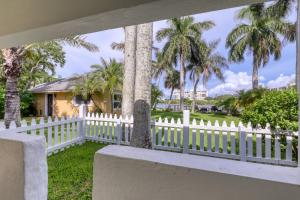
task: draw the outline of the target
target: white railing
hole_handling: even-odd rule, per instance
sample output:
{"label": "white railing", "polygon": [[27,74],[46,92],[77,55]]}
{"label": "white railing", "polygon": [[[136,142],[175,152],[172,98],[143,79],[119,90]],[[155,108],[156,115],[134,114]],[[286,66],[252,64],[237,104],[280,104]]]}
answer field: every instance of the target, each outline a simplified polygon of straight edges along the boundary
{"label": "white railing", "polygon": [[221,126],[217,120],[213,125],[209,120],[206,124],[202,119],[199,123],[194,119],[191,124],[184,125],[179,119],[176,123],[174,119],[169,120],[160,118],[152,128],[152,145],[154,149],[166,150],[209,156],[239,160],[290,166],[297,166],[296,160],[293,160],[292,144],[292,140],[297,138],[295,133],[270,132],[272,131],[268,128],[252,128],[250,123],[245,127],[241,122],[237,125],[232,121],[229,126],[224,120]]}
{"label": "white railing", "polygon": [[[185,153],[247,161],[280,165],[293,166],[297,166],[295,149],[293,156],[293,145],[298,140],[297,133],[293,132],[272,131],[268,126],[265,128],[253,128],[250,123],[245,126],[242,123],[236,124],[232,121],[229,125],[225,121],[220,124],[217,120],[213,125],[210,121],[206,122],[193,120],[190,123],[189,111],[185,111],[183,119],[174,120],[164,119],[153,120],[151,124],[152,149],[173,151]],[[67,147],[74,144],[82,144],[85,140],[96,141],[111,144],[130,145],[130,141],[133,128],[133,116],[124,118],[114,115],[88,113],[85,117],[57,118],[44,120],[44,118],[34,119],[29,123],[22,121],[22,126],[17,128],[13,122],[10,128],[19,133],[23,133],[35,135],[42,135],[46,137],[48,154],[54,153]],[[2,130],[1,132],[8,132],[11,130]]]}
{"label": "white railing", "polygon": [[94,141],[98,141],[106,143],[117,144],[129,145],[133,127],[133,116],[124,118],[124,119],[121,117],[117,117],[117,115],[100,114],[88,113],[85,119],[84,127],[86,139]]}
{"label": "white railing", "polygon": [[55,117],[53,121],[50,116],[46,121],[43,117],[38,119],[33,118],[29,124],[25,119],[21,123],[21,127],[16,127],[15,122],[11,122],[9,129],[5,129],[3,124],[0,125],[0,129],[1,129],[0,133],[10,132],[13,130],[18,133],[37,135],[45,136],[47,144],[47,151],[49,156],[51,153],[55,153],[58,151],[75,144],[81,144],[85,139],[81,133],[83,133],[83,119],[76,117],[69,117],[65,118],[63,117],[59,118]]}
{"label": "white railing", "polygon": [[[166,117],[163,121],[161,118],[152,122],[152,149],[173,151],[194,154],[246,161],[292,166],[297,166],[297,162],[293,157],[293,139],[297,139],[297,134],[293,132],[289,132],[271,131],[269,127],[263,128],[253,128],[249,122],[245,127],[242,123],[236,124],[232,121],[229,125],[225,121],[221,124],[217,121],[213,124],[209,121],[207,122],[194,120],[190,123],[189,116],[189,112],[185,112],[183,120],[178,119],[176,122],[174,119],[168,120]],[[105,114],[98,115],[88,113],[85,119],[85,135],[87,139],[107,143],[129,145],[133,126],[133,117],[128,117],[124,118]]]}

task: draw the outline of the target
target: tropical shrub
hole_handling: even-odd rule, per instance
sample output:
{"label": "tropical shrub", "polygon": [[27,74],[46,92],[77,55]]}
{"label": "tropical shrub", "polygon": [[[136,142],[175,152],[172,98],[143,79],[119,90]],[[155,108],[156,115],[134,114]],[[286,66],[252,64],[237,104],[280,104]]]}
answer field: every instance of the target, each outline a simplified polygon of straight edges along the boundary
{"label": "tropical shrub", "polygon": [[239,111],[237,105],[237,97],[235,96],[227,96],[223,98],[218,101],[217,104],[218,107],[222,107],[223,109],[221,110],[224,110],[228,113],[226,114],[237,115],[239,114]]}
{"label": "tropical shrub", "polygon": [[271,128],[275,129],[278,125],[281,129],[290,130],[298,130],[298,100],[297,93],[296,89],[292,88],[292,89],[273,91],[266,92],[261,98],[262,99],[257,99],[254,103],[244,109],[242,113],[241,118],[243,122],[251,122],[255,126],[259,124],[265,127],[267,123],[270,123]]}
{"label": "tropical shrub", "polygon": [[27,92],[23,92],[21,93],[20,94],[20,98],[21,102],[20,103],[21,115],[22,117],[35,116],[37,112],[36,111],[34,104],[35,98],[32,94],[33,93]]}
{"label": "tropical shrub", "polygon": [[156,106],[159,102],[162,97],[163,97],[163,93],[158,87],[153,84],[151,86],[151,105],[152,109],[154,109],[155,111],[156,107]]}
{"label": "tropical shrub", "polygon": [[[21,115],[22,117],[35,116],[36,114],[36,110],[34,104],[35,99],[31,92],[21,92],[20,95],[20,103]],[[4,118],[5,104],[5,89],[1,87],[0,88],[0,119],[2,119]]]}

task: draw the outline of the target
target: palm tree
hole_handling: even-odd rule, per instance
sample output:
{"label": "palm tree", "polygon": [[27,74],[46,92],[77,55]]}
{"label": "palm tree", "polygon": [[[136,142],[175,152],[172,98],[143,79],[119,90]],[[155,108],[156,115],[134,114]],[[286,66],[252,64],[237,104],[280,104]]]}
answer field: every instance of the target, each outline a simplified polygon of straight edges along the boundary
{"label": "palm tree", "polygon": [[293,40],[292,34],[289,33],[294,25],[284,19],[289,10],[287,0],[280,0],[280,1],[271,6],[267,7],[263,3],[259,4],[255,4],[242,9],[238,14],[237,18],[246,22],[240,24],[229,33],[226,40],[226,47],[230,48],[229,53],[229,61],[238,62],[244,61],[244,54],[251,53],[253,58],[252,86],[254,90],[258,88],[258,71],[261,66],[265,66],[269,61],[271,55],[276,60],[280,59],[281,55],[282,45],[281,37],[284,37],[291,41]]}
{"label": "palm tree", "polygon": [[203,41],[199,42],[199,50],[200,48],[198,59],[192,61],[188,68],[190,72],[190,79],[192,80],[193,84],[193,91],[192,112],[196,111],[195,110],[195,105],[197,88],[201,78],[202,78],[203,82],[203,86],[206,87],[206,85],[209,79],[214,75],[219,79],[222,80],[224,79],[222,71],[223,68],[228,68],[227,62],[226,59],[217,52],[215,52],[215,48],[216,50],[218,43],[219,45],[219,40],[207,44]]}
{"label": "palm tree", "polygon": [[[298,95],[300,94],[300,59],[300,24],[300,0],[298,0],[297,3],[297,18],[296,27],[295,29],[297,30],[296,39],[296,79]],[[299,140],[300,136],[300,132],[298,130],[298,153],[297,151],[298,156],[300,155],[300,145]],[[299,156],[298,158],[298,166],[300,166],[300,162]],[[300,121],[300,115],[298,115],[298,124]],[[300,110],[300,105],[298,102],[298,110]]]}
{"label": "palm tree", "polygon": [[157,80],[157,86],[159,86],[161,78],[163,75],[163,73],[169,74],[168,73],[173,70],[173,68],[172,64],[168,63],[165,62],[162,52],[158,51],[157,50],[155,54],[156,60],[152,62],[152,78]]}
{"label": "palm tree", "polygon": [[134,100],[135,77],[136,69],[136,46],[137,30],[137,26],[133,25],[134,26],[129,26],[125,27],[125,44],[123,43],[125,45],[118,45],[124,47],[123,52],[124,50],[124,75],[123,79],[122,100],[122,114],[124,117],[127,116],[133,116]]}
{"label": "palm tree", "polygon": [[163,97],[163,93],[156,85],[152,84],[151,85],[151,109],[155,110],[157,105],[158,104],[160,99]]}
{"label": "palm tree", "polygon": [[242,90],[237,93],[237,107],[240,108],[246,107],[250,105],[256,101],[257,99],[261,99],[263,95],[267,92],[267,89],[263,88],[258,88],[260,89],[248,90],[249,91]]}
{"label": "palm tree", "polygon": [[174,90],[180,88],[180,83],[179,79],[180,77],[180,73],[176,70],[172,69],[174,70],[168,72],[166,77],[164,83],[165,88],[170,89],[171,89],[168,105],[168,109],[170,106]]}
{"label": "palm tree", "polygon": [[208,21],[200,22],[195,23],[193,17],[188,16],[188,17],[175,18],[168,21],[169,27],[161,30],[157,32],[156,37],[157,41],[162,41],[163,39],[167,39],[167,41],[163,48],[163,56],[167,63],[177,63],[177,59],[179,61],[180,75],[180,107],[183,111],[184,89],[185,74],[184,72],[186,63],[190,60],[194,51],[197,47],[196,43],[201,37],[203,31],[211,28],[215,25],[212,21]]}
{"label": "palm tree", "polygon": [[[20,77],[22,70],[22,63],[24,58],[29,55],[28,52],[31,48],[37,48],[43,43],[32,43],[32,44],[16,47],[7,48],[1,50],[4,62],[3,65],[4,74],[6,78],[6,84],[5,107],[5,114],[4,119],[6,128],[9,128],[10,122],[15,121],[17,126],[21,125],[20,120],[21,122],[20,105],[20,98],[18,88],[18,81]],[[76,47],[82,47],[88,50],[93,52],[98,51],[98,47],[91,43],[85,41],[85,39],[80,36],[72,36],[65,38],[56,40],[53,42],[57,42],[61,44],[67,44]]]}
{"label": "palm tree", "polygon": [[80,81],[76,84],[74,90],[73,88],[73,93],[76,97],[77,95],[81,96],[84,101],[87,102],[90,100],[92,101],[95,106],[98,110],[102,110],[100,108],[94,99],[94,94],[101,89],[101,82],[92,74],[88,74],[80,78]]}
{"label": "palm tree", "polygon": [[[114,42],[111,44],[111,48],[114,50],[120,51],[124,53],[125,49],[125,42]],[[125,40],[126,42],[126,39]]]}
{"label": "palm tree", "polygon": [[150,130],[150,125],[151,91],[151,76],[152,54],[152,47],[153,27],[153,23],[147,23],[145,24],[141,24],[137,26],[137,35],[136,58],[136,65],[135,88],[134,118],[133,132],[130,144],[136,147],[149,148],[151,147]]}
{"label": "palm tree", "polygon": [[[110,93],[111,97],[111,102],[113,99],[113,95],[115,90],[121,88],[122,88],[123,78],[123,64],[119,62],[118,62],[114,59],[110,59],[108,63],[105,59],[101,58],[101,64],[96,64],[91,66],[92,69],[94,69],[94,80],[98,80],[94,84],[99,85],[102,91],[107,91]],[[113,111],[113,105],[111,108],[111,114]]]}

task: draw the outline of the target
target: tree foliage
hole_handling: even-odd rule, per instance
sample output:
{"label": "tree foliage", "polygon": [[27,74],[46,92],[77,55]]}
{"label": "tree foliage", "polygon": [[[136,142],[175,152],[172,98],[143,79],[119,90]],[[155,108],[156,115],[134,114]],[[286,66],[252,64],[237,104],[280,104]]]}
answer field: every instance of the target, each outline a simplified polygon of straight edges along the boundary
{"label": "tree foliage", "polygon": [[[23,117],[34,116],[36,115],[36,110],[34,105],[35,99],[34,95],[31,93],[27,91],[25,91],[20,93],[20,108],[21,114]],[[4,116],[5,98],[5,89],[2,87],[0,87],[0,117],[2,120]]]}
{"label": "tree foliage", "polygon": [[174,18],[168,21],[169,25],[167,28],[162,29],[157,32],[156,37],[157,41],[161,42],[164,39],[168,39],[164,46],[162,50],[162,54],[165,63],[174,63],[175,65],[179,62],[180,80],[180,105],[182,110],[183,108],[184,89],[185,73],[185,62],[189,63],[190,60],[199,55],[198,43],[202,35],[203,31],[211,29],[215,25],[212,21],[196,22],[192,16],[186,16],[188,17]]}
{"label": "tree foliage", "polygon": [[119,62],[115,59],[111,59],[108,61],[104,60],[106,59],[101,58],[101,63],[99,64],[92,65],[91,67],[94,71],[93,73],[94,79],[99,81],[96,81],[96,85],[97,83],[103,91],[109,91],[112,95],[114,90],[122,88],[123,78],[123,64]]}
{"label": "tree foliage", "polygon": [[152,109],[156,109],[156,106],[159,102],[163,96],[163,92],[158,88],[160,87],[158,87],[153,84],[151,86],[151,105]]}
{"label": "tree foliage", "polygon": [[244,123],[249,121],[255,126],[259,124],[264,127],[268,122],[274,130],[278,125],[282,129],[293,130],[297,130],[298,126],[298,95],[296,89],[291,89],[275,91],[269,91],[264,94],[261,99],[256,100],[253,104],[245,108],[245,109],[242,113],[241,118]]}
{"label": "tree foliage", "polygon": [[226,41],[226,47],[229,48],[229,61],[237,62],[241,62],[245,59],[244,55],[250,53],[253,57],[253,88],[258,88],[258,69],[262,66],[266,66],[272,55],[276,61],[281,58],[282,42],[281,38],[283,37],[290,41],[293,41],[295,37],[293,30],[294,24],[288,21],[284,17],[289,13],[290,7],[290,0],[280,0],[277,2],[267,7],[265,3],[254,4],[244,8],[242,8],[236,18],[242,22],[234,28],[228,35]]}

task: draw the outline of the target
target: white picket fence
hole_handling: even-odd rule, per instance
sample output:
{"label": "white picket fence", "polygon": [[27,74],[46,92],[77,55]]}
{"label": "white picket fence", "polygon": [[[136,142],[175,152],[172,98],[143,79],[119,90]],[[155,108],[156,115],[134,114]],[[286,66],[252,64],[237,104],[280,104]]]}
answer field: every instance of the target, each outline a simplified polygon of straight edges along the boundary
{"label": "white picket fence", "polygon": [[157,120],[152,128],[152,145],[154,149],[166,150],[200,155],[232,159],[237,160],[290,166],[297,166],[296,160],[293,160],[292,143],[293,139],[297,139],[297,134],[293,132],[284,133],[282,132],[272,132],[269,127],[263,128],[253,128],[249,122],[247,126],[244,126],[241,122],[237,125],[233,122],[227,124],[224,120],[221,126],[217,120],[213,125],[209,120],[206,124],[203,120],[200,121],[192,120],[192,122],[182,123],[179,118],[176,123],[174,119],[169,120],[160,118]]}
{"label": "white picket fence", "polygon": [[4,123],[0,124],[0,133],[8,133],[12,131],[12,130],[17,133],[29,134],[34,135],[40,135],[45,136],[47,144],[47,148],[48,156],[59,151],[63,150],[68,147],[75,144],[82,144],[85,140],[83,133],[83,118],[73,117],[61,118],[55,117],[53,121],[50,116],[46,121],[43,117],[38,119],[33,118],[29,124],[25,119],[21,123],[21,127],[16,127],[15,122],[12,122],[8,130],[4,128]]}
{"label": "white picket fence", "polygon": [[[189,112],[185,110],[183,119],[173,120],[163,119],[153,120],[151,124],[152,148],[154,149],[180,152],[184,153],[233,159],[237,160],[291,166],[297,166],[297,162],[293,157],[293,140],[297,141],[297,133],[291,132],[271,131],[269,127],[263,128],[253,128],[250,123],[246,125],[222,122],[221,124],[217,121],[213,124],[209,121],[207,122],[194,120],[190,121]],[[124,118],[106,114],[99,114],[89,113],[84,117],[71,117],[58,119],[57,116],[53,121],[49,117],[46,122],[42,117],[38,120],[34,119],[28,124],[24,120],[21,127],[16,128],[14,124],[10,128],[19,133],[25,133],[35,135],[42,135],[46,137],[48,154],[62,150],[71,145],[80,144],[87,140],[110,144],[129,145],[132,133],[134,120],[132,116]],[[0,132],[7,132],[11,130],[3,130]]]}
{"label": "white picket fence", "polygon": [[115,144],[129,145],[133,127],[133,116],[124,118],[124,119],[121,117],[117,117],[117,115],[100,114],[88,113],[86,117],[85,118],[85,123],[84,127],[85,131],[85,137],[87,140],[98,141],[106,143]]}

